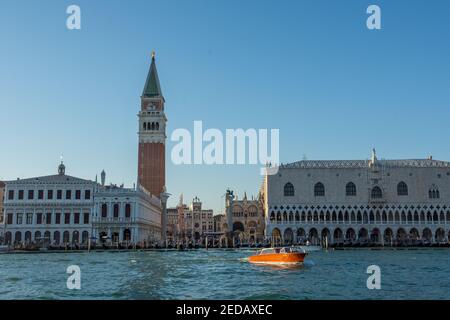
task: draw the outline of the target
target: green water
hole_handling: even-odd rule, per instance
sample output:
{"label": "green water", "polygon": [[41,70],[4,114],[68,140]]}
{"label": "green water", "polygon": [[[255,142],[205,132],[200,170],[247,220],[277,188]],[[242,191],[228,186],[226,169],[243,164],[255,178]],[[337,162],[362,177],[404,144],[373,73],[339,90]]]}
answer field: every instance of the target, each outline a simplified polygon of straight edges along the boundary
{"label": "green water", "polygon": [[[204,250],[181,252],[123,252],[19,254],[0,254],[0,299],[450,299],[450,249],[422,249],[418,250],[355,250],[314,252],[308,255],[303,266],[286,268],[252,265],[242,260],[253,252],[246,250],[221,251],[217,250]],[[69,265],[78,265],[81,270],[81,290],[68,290],[66,284],[68,276],[66,270]],[[374,264],[381,268],[381,290],[367,290],[367,267]]]}

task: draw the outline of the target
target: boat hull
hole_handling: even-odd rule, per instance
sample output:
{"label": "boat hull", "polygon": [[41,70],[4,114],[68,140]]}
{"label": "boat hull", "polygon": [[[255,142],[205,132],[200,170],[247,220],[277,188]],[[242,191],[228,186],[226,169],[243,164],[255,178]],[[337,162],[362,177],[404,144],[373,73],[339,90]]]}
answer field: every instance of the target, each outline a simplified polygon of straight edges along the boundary
{"label": "boat hull", "polygon": [[250,263],[263,264],[302,264],[304,260],[305,253],[294,252],[296,253],[284,253],[264,254],[251,256],[247,259]]}

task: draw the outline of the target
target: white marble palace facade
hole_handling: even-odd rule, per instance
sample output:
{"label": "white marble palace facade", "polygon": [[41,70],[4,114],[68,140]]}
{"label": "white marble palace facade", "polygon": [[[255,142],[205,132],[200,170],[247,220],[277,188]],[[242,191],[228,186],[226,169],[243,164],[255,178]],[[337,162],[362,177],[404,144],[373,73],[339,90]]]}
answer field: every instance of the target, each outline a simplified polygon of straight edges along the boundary
{"label": "white marble palace facade", "polygon": [[266,224],[266,237],[280,240],[286,243],[296,243],[308,240],[314,243],[324,243],[326,238],[329,243],[364,242],[384,245],[408,243],[420,241],[431,243],[442,243],[450,241],[450,162],[433,160],[432,158],[415,160],[378,160],[373,150],[372,158],[368,160],[358,160],[302,161],[281,165],[277,174],[266,176],[262,187]]}
{"label": "white marble palace facade", "polygon": [[3,230],[3,243],[18,246],[37,245],[41,247],[73,245],[87,245],[89,240],[93,243],[116,243],[121,242],[138,244],[150,243],[161,240],[161,203],[160,199],[150,194],[141,187],[130,189],[113,185],[105,187],[105,173],[102,171],[102,184],[66,175],[65,167],[62,162],[58,168],[58,174],[54,175],[9,181],[5,181],[4,214],[4,224],[0,225]]}
{"label": "white marble palace facade", "polygon": [[44,246],[51,244],[57,245],[65,243],[87,243],[92,231],[91,219],[93,212],[94,194],[96,182],[65,175],[65,166],[61,163],[58,168],[58,174],[54,175],[9,181],[5,182],[4,218],[4,243],[9,244],[28,244],[33,243]]}
{"label": "white marble palace facade", "polygon": [[114,186],[99,186],[94,199],[93,233],[98,243],[133,243],[142,245],[155,243],[161,241],[161,202],[159,198],[150,194],[150,193],[141,187],[131,189]]}

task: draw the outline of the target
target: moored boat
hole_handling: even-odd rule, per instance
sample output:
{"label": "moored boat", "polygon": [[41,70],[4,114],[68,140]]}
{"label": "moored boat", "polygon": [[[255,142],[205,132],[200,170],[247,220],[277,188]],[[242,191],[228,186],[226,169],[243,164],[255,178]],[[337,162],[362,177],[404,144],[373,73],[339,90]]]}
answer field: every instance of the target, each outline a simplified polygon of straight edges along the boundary
{"label": "moored boat", "polygon": [[279,248],[267,248],[257,251],[256,255],[249,256],[248,261],[252,263],[263,264],[299,264],[303,263],[304,259],[307,254],[304,250],[300,251],[298,248],[290,247],[283,247]]}

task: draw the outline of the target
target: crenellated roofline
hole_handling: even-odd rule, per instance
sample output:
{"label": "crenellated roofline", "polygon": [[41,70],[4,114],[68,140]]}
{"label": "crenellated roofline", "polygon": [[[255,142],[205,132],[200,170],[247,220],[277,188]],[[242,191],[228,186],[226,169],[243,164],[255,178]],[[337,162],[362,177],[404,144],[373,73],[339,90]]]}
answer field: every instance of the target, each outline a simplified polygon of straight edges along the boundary
{"label": "crenellated roofline", "polygon": [[[368,168],[372,164],[371,160],[302,160],[296,162],[280,165],[280,169],[301,168],[307,169],[322,168]],[[402,159],[400,160],[376,160],[376,164],[379,166],[385,167],[425,168],[450,168],[450,162],[430,159]]]}

